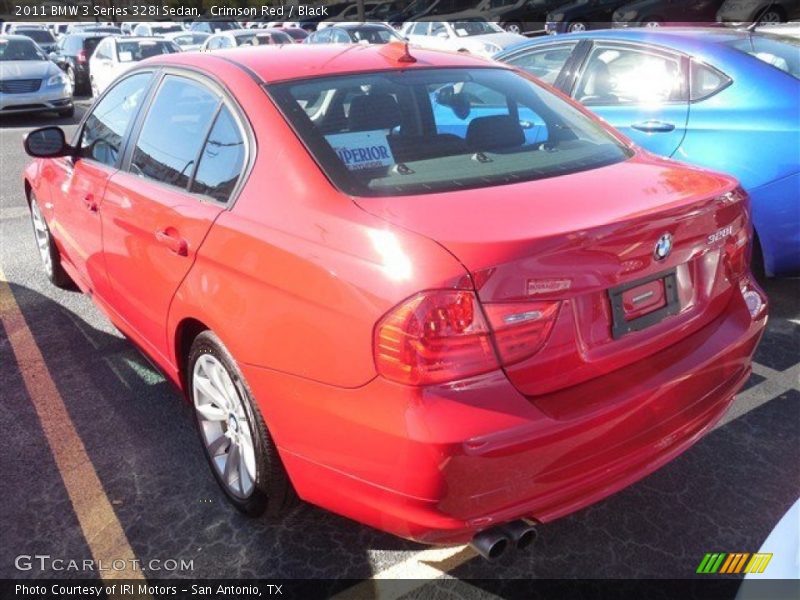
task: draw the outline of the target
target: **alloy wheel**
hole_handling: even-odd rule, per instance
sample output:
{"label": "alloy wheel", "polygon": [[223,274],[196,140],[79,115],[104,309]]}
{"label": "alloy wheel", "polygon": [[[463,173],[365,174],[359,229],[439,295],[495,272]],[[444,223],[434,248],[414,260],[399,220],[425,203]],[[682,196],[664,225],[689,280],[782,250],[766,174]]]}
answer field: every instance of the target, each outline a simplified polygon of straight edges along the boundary
{"label": "alloy wheel", "polygon": [[764,12],[759,19],[759,24],[774,24],[781,23],[782,19],[780,13],[773,10],[769,10]]}
{"label": "alloy wheel", "polygon": [[192,391],[194,406],[197,413],[203,440],[215,469],[229,492],[234,496],[245,499],[253,493],[256,474],[256,460],[253,433],[244,403],[228,371],[218,359],[210,354],[202,354],[195,363],[192,376]]}
{"label": "alloy wheel", "polygon": [[521,26],[517,23],[509,23],[505,25],[505,29],[507,32],[517,34],[521,34],[522,32]]}
{"label": "alloy wheel", "polygon": [[587,30],[585,23],[581,22],[576,22],[571,24],[570,23],[569,30],[571,32],[582,32]]}

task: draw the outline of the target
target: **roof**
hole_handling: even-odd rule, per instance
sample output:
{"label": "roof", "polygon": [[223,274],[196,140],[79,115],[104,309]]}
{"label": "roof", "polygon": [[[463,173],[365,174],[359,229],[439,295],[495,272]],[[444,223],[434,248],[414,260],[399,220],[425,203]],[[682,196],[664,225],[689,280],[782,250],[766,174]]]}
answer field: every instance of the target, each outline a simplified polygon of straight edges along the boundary
{"label": "roof", "polygon": [[[253,72],[266,82],[274,82],[294,79],[371,71],[436,67],[486,67],[509,68],[492,61],[467,54],[410,48],[410,53],[418,60],[413,63],[398,62],[397,58],[403,53],[404,44],[393,43],[384,45],[289,44],[239,48],[214,52],[212,56],[232,61]],[[208,55],[193,53],[176,53],[149,60],[165,64],[180,64],[208,68]]]}

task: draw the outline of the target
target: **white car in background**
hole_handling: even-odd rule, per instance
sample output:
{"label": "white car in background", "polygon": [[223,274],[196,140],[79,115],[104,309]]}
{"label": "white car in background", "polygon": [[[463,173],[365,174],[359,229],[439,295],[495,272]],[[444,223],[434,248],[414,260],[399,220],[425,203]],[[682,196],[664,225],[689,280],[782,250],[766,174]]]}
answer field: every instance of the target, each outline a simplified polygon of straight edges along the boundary
{"label": "white car in background", "polygon": [[524,36],[518,34],[505,32],[497,23],[488,22],[482,17],[458,17],[458,20],[453,22],[428,19],[407,23],[401,33],[408,40],[411,45],[432,49],[460,52],[466,52],[486,57],[490,57],[508,47],[526,40]]}
{"label": "white car in background", "polygon": [[180,48],[170,40],[148,37],[115,37],[111,36],[104,39],[98,44],[89,60],[90,82],[93,97],[97,97],[120,75],[142,60],[157,55],[180,52]]}
{"label": "white car in background", "polygon": [[180,32],[168,33],[160,36],[175,43],[183,52],[194,51],[199,51],[205,42],[210,36],[210,34],[203,32],[182,31]]}
{"label": "white car in background", "polygon": [[154,22],[152,23],[139,23],[134,26],[131,33],[133,36],[148,37],[157,37],[172,33],[179,33],[184,31],[183,27],[180,23],[170,22]]}
{"label": "white car in background", "polygon": [[294,44],[293,40],[289,35],[282,31],[277,29],[241,29],[222,32],[211,35],[204,43],[201,49],[202,52],[206,52],[238,47],[243,46],[252,46],[282,44]]}

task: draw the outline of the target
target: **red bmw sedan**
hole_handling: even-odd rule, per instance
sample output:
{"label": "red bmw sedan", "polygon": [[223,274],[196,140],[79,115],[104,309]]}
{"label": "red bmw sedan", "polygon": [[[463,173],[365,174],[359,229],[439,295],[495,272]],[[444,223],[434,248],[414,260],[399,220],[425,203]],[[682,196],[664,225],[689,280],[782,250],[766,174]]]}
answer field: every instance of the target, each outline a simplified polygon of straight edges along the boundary
{"label": "red bmw sedan", "polygon": [[117,80],[92,106],[69,143],[57,127],[42,128],[26,137],[26,150],[36,158],[25,172],[24,184],[43,267],[55,285],[75,284],[187,394],[211,469],[231,503],[249,515],[282,514],[294,496],[393,534],[428,543],[470,543],[488,558],[531,539],[531,527],[585,507],[644,477],[691,446],[721,417],[750,373],[751,358],[767,320],[766,299],[748,272],[751,228],[748,199],[732,178],[652,156],[549,87],[507,66],[468,56],[390,46],[299,46],[232,50],[209,55],[172,54],[143,62]]}

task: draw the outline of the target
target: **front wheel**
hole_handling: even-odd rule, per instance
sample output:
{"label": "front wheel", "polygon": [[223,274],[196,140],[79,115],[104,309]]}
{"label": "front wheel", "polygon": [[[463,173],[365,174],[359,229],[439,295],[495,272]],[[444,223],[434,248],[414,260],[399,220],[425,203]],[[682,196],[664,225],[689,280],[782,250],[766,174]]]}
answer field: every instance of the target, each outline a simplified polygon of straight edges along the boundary
{"label": "front wheel", "polygon": [[202,444],[214,476],[231,503],[241,512],[254,517],[266,513],[276,517],[285,513],[293,505],[294,493],[274,444],[246,383],[233,358],[216,335],[208,330],[197,336],[192,345],[188,361],[188,389],[194,408],[195,419]]}
{"label": "front wheel", "polygon": [[69,276],[62,267],[59,253],[48,226],[42,214],[35,195],[31,194],[30,203],[30,213],[37,247],[45,273],[51,283],[60,288],[71,288],[73,284]]}
{"label": "front wheel", "polygon": [[505,23],[503,27],[507,32],[517,34],[523,34],[523,29],[521,23],[517,22],[508,22],[510,23]]}

